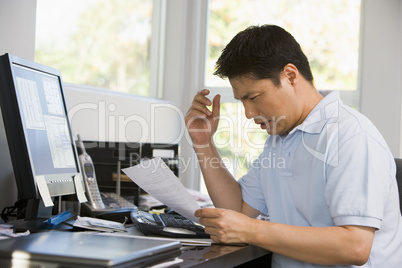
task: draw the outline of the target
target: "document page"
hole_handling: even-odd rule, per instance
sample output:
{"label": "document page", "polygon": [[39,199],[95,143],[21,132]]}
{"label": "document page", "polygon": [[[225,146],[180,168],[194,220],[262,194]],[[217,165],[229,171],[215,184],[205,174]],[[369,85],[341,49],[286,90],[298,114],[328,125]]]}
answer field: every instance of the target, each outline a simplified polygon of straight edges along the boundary
{"label": "document page", "polygon": [[132,181],[149,194],[167,206],[183,216],[195,222],[199,222],[198,218],[194,216],[194,212],[200,207],[194,198],[189,193],[184,186],[160,157],[142,161],[141,163],[133,167],[122,169],[122,170]]}

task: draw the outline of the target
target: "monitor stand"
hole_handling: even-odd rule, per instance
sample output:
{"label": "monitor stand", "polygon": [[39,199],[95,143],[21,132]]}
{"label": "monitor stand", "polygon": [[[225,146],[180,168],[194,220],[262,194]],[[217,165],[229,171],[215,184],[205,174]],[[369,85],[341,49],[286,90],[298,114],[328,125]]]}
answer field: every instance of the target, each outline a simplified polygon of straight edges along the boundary
{"label": "monitor stand", "polygon": [[68,231],[69,231],[73,230],[73,226],[74,220],[69,224],[69,221],[64,222],[57,225],[53,225],[45,223],[43,222],[47,219],[43,218],[41,219],[39,218],[35,220],[30,220],[20,219],[8,222],[7,224],[12,225],[15,229],[16,232],[22,232],[29,231],[30,233],[34,233],[53,230]]}
{"label": "monitor stand", "polygon": [[27,202],[26,210],[24,219],[19,219],[12,221],[7,222],[14,227],[16,232],[24,232],[28,230],[32,233],[53,230],[73,230],[73,225],[74,219],[55,225],[48,224],[44,222],[47,218],[38,217],[38,213],[39,209],[40,199],[29,199]]}

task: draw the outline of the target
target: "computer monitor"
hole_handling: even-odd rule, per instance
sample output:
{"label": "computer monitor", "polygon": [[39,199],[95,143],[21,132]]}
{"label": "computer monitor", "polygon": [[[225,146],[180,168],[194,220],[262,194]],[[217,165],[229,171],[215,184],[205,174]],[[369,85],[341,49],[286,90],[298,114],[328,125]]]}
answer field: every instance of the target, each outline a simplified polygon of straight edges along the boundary
{"label": "computer monitor", "polygon": [[76,148],[69,121],[60,71],[10,54],[0,55],[0,105],[17,187],[19,200],[28,200],[28,208],[25,214],[25,219],[33,220],[37,217],[40,195],[38,188],[38,180],[45,183],[51,197],[75,194],[74,178],[80,171]]}

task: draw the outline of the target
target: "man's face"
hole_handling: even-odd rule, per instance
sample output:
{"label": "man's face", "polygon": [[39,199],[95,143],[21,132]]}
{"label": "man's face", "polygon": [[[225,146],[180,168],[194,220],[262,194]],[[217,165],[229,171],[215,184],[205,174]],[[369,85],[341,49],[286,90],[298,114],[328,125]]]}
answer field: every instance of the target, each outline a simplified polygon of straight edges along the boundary
{"label": "man's face", "polygon": [[281,85],[278,87],[269,79],[256,80],[244,76],[230,79],[229,80],[232,86],[235,98],[241,100],[245,109],[245,114],[248,119],[253,119],[255,123],[260,125],[261,128],[266,130],[270,135],[281,135],[289,133],[294,128],[302,122],[302,105],[297,100],[295,91],[289,80],[286,78],[281,78]]}

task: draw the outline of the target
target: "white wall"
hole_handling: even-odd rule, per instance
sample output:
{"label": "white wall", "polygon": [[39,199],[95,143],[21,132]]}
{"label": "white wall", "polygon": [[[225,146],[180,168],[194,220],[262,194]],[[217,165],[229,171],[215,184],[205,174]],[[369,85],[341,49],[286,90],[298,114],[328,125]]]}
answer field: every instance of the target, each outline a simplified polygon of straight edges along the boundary
{"label": "white wall", "polygon": [[[15,0],[11,1],[0,1],[0,34],[1,38],[0,47],[0,55],[7,53],[11,53],[32,60],[34,59],[35,44],[36,0]],[[6,138],[2,118],[0,115],[0,207],[1,211],[5,206],[13,205],[17,198],[17,191],[13,175],[13,172]]]}
{"label": "white wall", "polygon": [[102,89],[68,84],[64,84],[66,102],[67,102],[71,124],[74,135],[80,134],[82,140],[108,141],[178,144],[184,135],[183,115],[176,105],[170,102],[162,100],[109,91]]}
{"label": "white wall", "polygon": [[402,1],[398,0],[376,1],[378,0],[366,0],[363,6],[363,20],[364,24],[362,29],[363,33],[362,38],[361,84],[360,111],[371,119],[383,135],[395,157],[401,157],[401,66],[402,60],[401,55],[402,47],[401,43],[402,31]]}
{"label": "white wall", "polygon": [[0,1],[0,32],[1,36],[0,49],[0,54],[9,53],[14,54],[27,59],[32,60],[34,59],[35,45],[36,6],[36,0],[22,0],[4,1]]}

